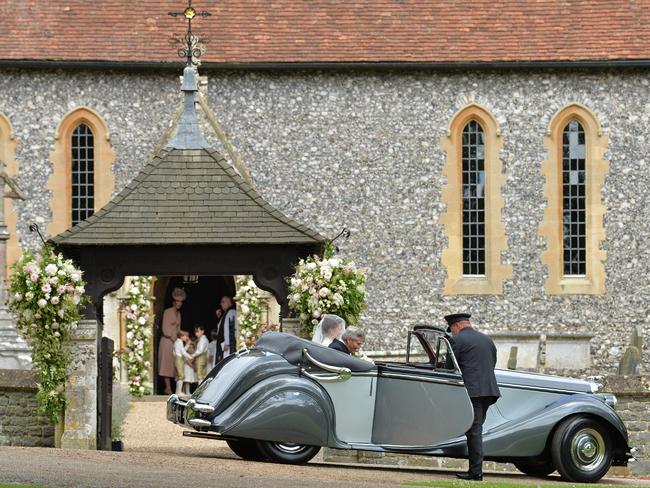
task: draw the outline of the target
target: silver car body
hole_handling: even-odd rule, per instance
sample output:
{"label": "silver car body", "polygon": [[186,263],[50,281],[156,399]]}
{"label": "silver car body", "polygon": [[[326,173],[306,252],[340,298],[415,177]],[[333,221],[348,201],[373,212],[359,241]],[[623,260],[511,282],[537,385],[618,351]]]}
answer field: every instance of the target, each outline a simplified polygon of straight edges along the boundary
{"label": "silver car body", "polygon": [[[227,439],[250,439],[347,449],[392,452],[401,452],[467,458],[465,433],[473,421],[473,409],[448,341],[443,331],[421,329],[416,335],[435,357],[423,362],[380,362],[373,364],[286,334],[268,332],[260,340],[256,349],[242,351],[217,365],[188,402],[173,395],[168,399],[168,420],[201,432],[209,432]],[[517,371],[497,370],[496,374],[502,396],[489,410],[484,427],[484,452],[486,460],[509,461],[539,456],[547,449],[554,429],[564,419],[578,414],[594,417],[607,426],[614,445],[613,465],[625,465],[631,457],[626,428],[610,404],[614,396],[595,393],[596,387],[588,381]]]}

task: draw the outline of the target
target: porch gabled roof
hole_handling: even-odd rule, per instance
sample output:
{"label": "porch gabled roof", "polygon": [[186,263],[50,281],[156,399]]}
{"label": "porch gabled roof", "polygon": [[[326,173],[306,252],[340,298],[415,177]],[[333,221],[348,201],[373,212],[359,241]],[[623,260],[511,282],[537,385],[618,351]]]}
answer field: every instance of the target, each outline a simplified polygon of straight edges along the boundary
{"label": "porch gabled roof", "polygon": [[76,226],[52,238],[53,243],[66,246],[101,245],[243,244],[316,244],[324,242],[325,238],[316,232],[289,219],[266,202],[229,164],[215,149],[182,149],[168,148],[161,151],[132,181],[127,187],[98,212]]}

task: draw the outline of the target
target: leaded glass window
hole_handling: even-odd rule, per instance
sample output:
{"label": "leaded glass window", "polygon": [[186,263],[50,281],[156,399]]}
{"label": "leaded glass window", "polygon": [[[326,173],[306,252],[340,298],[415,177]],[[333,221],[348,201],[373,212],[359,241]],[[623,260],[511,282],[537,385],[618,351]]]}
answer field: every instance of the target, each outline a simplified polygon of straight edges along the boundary
{"label": "leaded glass window", "polygon": [[74,129],[72,136],[72,172],[71,170],[72,183],[71,187],[72,193],[72,226],[76,225],[94,213],[94,145],[93,134],[90,128],[86,125],[82,123]]}
{"label": "leaded glass window", "polygon": [[484,155],[484,132],[480,124],[472,120],[463,128],[462,141],[462,209],[463,243],[463,275],[485,275],[485,196],[484,192],[485,184]]}
{"label": "leaded glass window", "polygon": [[572,119],[563,131],[562,158],[563,220],[563,270],[565,276],[586,275],[586,242],[585,173],[585,133],[581,123]]}

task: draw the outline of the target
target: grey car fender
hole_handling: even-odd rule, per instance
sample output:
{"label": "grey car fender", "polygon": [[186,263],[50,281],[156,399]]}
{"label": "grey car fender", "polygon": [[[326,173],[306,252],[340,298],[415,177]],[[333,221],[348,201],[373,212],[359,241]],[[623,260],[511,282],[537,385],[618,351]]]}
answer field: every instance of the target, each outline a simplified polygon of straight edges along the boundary
{"label": "grey car fender", "polygon": [[279,375],[264,380],[249,389],[226,409],[212,420],[214,430],[225,436],[301,444],[308,445],[326,446],[334,434],[331,429],[335,422],[334,409],[329,397],[323,389],[312,381],[295,375]]}
{"label": "grey car fender", "polygon": [[[576,415],[587,415],[598,418],[605,424],[610,427],[616,447],[627,449],[627,432],[622,421],[613,409],[600,400],[588,394],[572,394],[564,397],[548,405],[544,409],[524,420],[520,419],[515,419],[499,426],[491,431],[484,433],[484,449],[486,457],[513,456],[514,452],[519,456],[536,456],[541,454],[546,447],[549,437],[556,425],[566,418]],[[526,436],[521,435],[522,428],[526,430]]]}

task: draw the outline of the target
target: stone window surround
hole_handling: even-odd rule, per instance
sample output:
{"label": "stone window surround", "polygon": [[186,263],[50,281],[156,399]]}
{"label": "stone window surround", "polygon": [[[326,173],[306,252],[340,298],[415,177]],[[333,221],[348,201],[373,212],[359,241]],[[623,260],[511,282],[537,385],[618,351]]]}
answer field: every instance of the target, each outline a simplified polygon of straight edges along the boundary
{"label": "stone window surround", "polygon": [[[608,146],[608,137],[604,136],[596,115],[586,107],[577,103],[572,103],[559,110],[551,120],[544,142],[548,152],[547,159],[542,162],[542,173],[545,179],[543,194],[547,203],[538,233],[546,239],[546,250],[541,253],[541,261],[547,267],[548,273],[544,291],[549,295],[592,294],[605,294],[605,276],[604,261],[606,257],[606,251],[600,249],[600,243],[606,236],[603,219],[607,208],[601,203],[601,193],[610,163],[603,158]],[[586,152],[585,156],[586,162],[586,273],[584,277],[563,276],[563,255],[562,184],[561,178],[562,158],[562,136],[564,128],[573,118],[582,125],[585,132]]]}
{"label": "stone window surround", "polygon": [[109,202],[115,187],[115,180],[112,170],[112,166],[115,160],[115,155],[110,142],[110,134],[107,124],[99,114],[90,108],[83,106],[72,110],[65,115],[56,130],[54,147],[50,154],[50,159],[53,169],[47,183],[47,188],[53,192],[50,201],[50,207],[52,214],[52,219],[47,229],[47,233],[51,236],[57,235],[71,227],[72,223],[71,208],[72,204],[71,199],[71,139],[74,129],[81,123],[85,124],[92,130],[94,137],[94,171],[94,185],[95,195],[94,206],[95,212]]}
{"label": "stone window surround", "polygon": [[[447,248],[442,251],[441,262],[447,271],[443,295],[498,295],[503,293],[503,281],[512,277],[512,265],[500,263],[502,252],[507,250],[507,243],[501,213],[504,204],[501,189],[506,180],[499,155],[503,142],[496,119],[489,111],[473,102],[457,111],[450,121],[446,135],[441,138],[441,146],[447,155],[443,171],[448,181],[441,190],[441,201],[447,205],[447,211],[439,218],[449,243]],[[484,162],[485,172],[485,219],[486,272],[485,276],[464,276],[462,268],[463,255],[462,232],[462,179],[461,175],[462,161],[461,156],[462,130],[472,120],[476,121],[483,127],[485,148]]]}
{"label": "stone window surround", "polygon": [[[0,112],[0,159],[4,164],[4,170],[8,176],[13,177],[17,175],[18,171],[18,163],[15,157],[16,141],[12,126],[8,118],[4,114]],[[21,254],[17,232],[17,216],[13,204],[13,199],[9,198],[5,198],[4,204],[5,222],[9,236],[6,246],[6,256],[7,272],[10,273],[10,265],[16,262],[19,258]]]}

